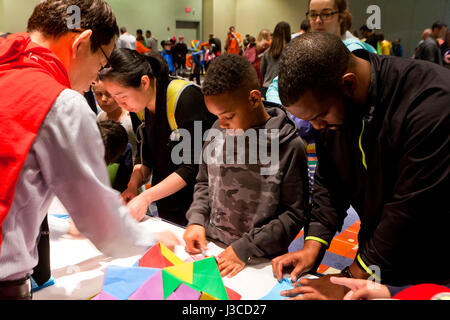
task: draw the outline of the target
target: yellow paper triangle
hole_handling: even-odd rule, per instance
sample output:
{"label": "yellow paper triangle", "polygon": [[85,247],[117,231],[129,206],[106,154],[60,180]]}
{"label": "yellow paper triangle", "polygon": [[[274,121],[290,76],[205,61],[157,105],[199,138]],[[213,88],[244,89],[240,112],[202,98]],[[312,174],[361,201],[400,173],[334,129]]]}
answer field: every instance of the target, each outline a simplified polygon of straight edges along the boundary
{"label": "yellow paper triangle", "polygon": [[176,256],[172,251],[162,244],[160,244],[161,252],[162,255],[174,265],[178,265],[184,263],[181,259]]}
{"label": "yellow paper triangle", "polygon": [[214,297],[213,297],[207,293],[203,292],[202,293],[202,294],[200,298],[200,300],[219,300],[217,299]]}
{"label": "yellow paper triangle", "polygon": [[193,264],[192,262],[190,263],[185,263],[170,267],[163,269],[166,271],[181,280],[189,284],[193,284]]}

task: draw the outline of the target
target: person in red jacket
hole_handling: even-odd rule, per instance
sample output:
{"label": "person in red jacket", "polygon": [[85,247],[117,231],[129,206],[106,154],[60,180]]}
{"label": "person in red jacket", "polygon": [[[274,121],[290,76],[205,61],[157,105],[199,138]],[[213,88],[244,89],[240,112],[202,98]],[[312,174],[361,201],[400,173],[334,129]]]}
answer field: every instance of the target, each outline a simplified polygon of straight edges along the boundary
{"label": "person in red jacket", "polygon": [[[29,277],[38,261],[37,250],[40,228],[52,201],[56,195],[68,210],[78,229],[102,252],[111,256],[127,256],[143,253],[159,240],[173,247],[178,241],[170,232],[157,236],[135,221],[121,201],[119,194],[111,188],[104,160],[104,145],[93,113],[82,94],[97,77],[98,71],[106,66],[118,33],[116,19],[109,5],[103,0],[54,0],[39,3],[35,8],[28,22],[28,33],[12,34],[0,38],[0,134],[0,267],[0,299],[31,299],[31,285]],[[78,24],[67,18],[67,14],[73,6],[78,6],[80,15],[74,19]]]}

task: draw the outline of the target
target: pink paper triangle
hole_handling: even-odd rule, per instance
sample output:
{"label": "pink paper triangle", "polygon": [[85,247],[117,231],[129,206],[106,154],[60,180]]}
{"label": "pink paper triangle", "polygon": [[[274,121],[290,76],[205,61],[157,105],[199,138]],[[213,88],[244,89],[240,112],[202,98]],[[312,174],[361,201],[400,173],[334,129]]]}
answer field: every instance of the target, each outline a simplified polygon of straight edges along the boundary
{"label": "pink paper triangle", "polygon": [[103,291],[102,292],[93,298],[92,300],[119,300],[119,299]]}
{"label": "pink paper triangle", "polygon": [[148,280],[137,290],[130,296],[129,300],[164,300],[164,299],[162,273],[163,272],[159,271],[155,274]]}
{"label": "pink paper triangle", "polygon": [[183,284],[179,284],[181,285],[166,299],[169,300],[199,300],[201,295],[201,293]]}

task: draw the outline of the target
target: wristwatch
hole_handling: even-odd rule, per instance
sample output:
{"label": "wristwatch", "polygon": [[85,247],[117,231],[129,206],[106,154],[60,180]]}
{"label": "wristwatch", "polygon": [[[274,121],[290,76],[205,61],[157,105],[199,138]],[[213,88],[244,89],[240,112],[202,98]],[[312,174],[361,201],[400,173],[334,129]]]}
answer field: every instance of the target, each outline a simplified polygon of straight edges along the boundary
{"label": "wristwatch", "polygon": [[348,278],[354,278],[354,277],[351,272],[350,270],[350,266],[348,266],[344,268],[341,272],[341,274]]}

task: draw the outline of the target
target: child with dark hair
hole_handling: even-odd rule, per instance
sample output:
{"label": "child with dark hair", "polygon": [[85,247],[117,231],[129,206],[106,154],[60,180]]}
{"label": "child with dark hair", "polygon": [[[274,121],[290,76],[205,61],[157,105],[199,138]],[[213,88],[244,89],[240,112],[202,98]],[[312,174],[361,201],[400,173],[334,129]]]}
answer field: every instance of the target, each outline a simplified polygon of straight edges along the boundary
{"label": "child with dark hair", "polygon": [[[187,251],[191,253],[199,253],[206,248],[206,236],[228,245],[226,250],[220,254],[218,264],[222,276],[234,276],[254,257],[262,257],[269,258],[281,253],[286,252],[290,243],[305,224],[308,210],[308,189],[307,166],[305,151],[301,138],[297,136],[295,126],[282,106],[262,101],[257,73],[248,60],[242,56],[228,54],[220,56],[213,61],[203,83],[203,92],[208,110],[219,117],[210,132],[203,149],[203,162],[200,166],[193,202],[187,214],[189,223],[184,236]],[[269,158],[264,158],[264,152]]]}
{"label": "child with dark hair", "polygon": [[99,127],[105,147],[105,161],[107,165],[112,187],[119,192],[125,191],[132,174],[133,169],[132,150],[131,144],[128,143],[128,135],[124,127],[120,123],[110,120],[98,122]]}

